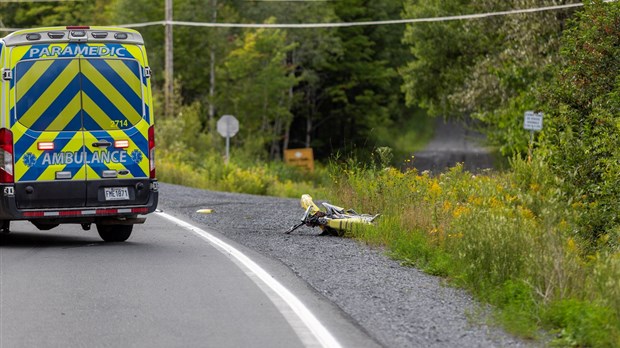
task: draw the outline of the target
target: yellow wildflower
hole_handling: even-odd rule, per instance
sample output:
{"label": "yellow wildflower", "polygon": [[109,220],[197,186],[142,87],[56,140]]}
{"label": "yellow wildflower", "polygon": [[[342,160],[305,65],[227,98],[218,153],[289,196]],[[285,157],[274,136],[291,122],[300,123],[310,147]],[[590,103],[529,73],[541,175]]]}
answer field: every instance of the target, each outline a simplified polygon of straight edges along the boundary
{"label": "yellow wildflower", "polygon": [[576,243],[572,237],[569,237],[567,241],[567,250],[570,252],[577,252],[577,247]]}
{"label": "yellow wildflower", "polygon": [[520,207],[519,210],[522,216],[529,219],[533,219],[534,217],[534,213],[529,209],[524,207]]}
{"label": "yellow wildflower", "polygon": [[459,218],[460,216],[469,212],[469,210],[467,207],[460,205],[456,207],[453,212],[452,215],[454,218]]}
{"label": "yellow wildflower", "polygon": [[432,184],[430,188],[430,193],[439,195],[440,193],[441,195],[441,188],[437,181],[435,179]]}

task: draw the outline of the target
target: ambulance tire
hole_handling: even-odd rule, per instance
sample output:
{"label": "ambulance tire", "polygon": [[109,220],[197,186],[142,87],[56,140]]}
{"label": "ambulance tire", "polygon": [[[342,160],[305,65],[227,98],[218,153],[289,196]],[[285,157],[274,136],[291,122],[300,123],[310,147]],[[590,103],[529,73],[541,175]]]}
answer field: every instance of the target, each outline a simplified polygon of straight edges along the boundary
{"label": "ambulance tire", "polygon": [[6,234],[10,233],[10,220],[0,220],[0,233]]}
{"label": "ambulance tire", "polygon": [[11,220],[0,220],[0,233],[2,233],[6,234],[10,232],[11,232]]}
{"label": "ambulance tire", "polygon": [[106,242],[123,242],[127,240],[130,236],[132,232],[133,225],[106,225],[98,224],[96,225],[98,233],[102,239]]}

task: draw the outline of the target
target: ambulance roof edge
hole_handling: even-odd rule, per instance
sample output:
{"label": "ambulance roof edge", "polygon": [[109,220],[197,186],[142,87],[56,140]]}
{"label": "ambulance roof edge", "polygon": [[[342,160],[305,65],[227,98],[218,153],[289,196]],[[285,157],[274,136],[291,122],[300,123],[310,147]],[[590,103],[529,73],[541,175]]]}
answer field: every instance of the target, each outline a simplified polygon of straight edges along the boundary
{"label": "ambulance roof edge", "polygon": [[[132,29],[113,27],[90,26],[90,29],[67,29],[67,27],[47,27],[27,29],[16,31],[6,36],[2,39],[6,46],[28,45],[44,43],[57,43],[74,42],[70,38],[70,32],[81,31],[86,32],[87,41],[79,41],[97,43],[109,42],[133,44],[143,45],[144,41],[140,33]],[[47,34],[50,33],[65,33],[61,38],[52,38]],[[105,32],[110,33],[104,38],[92,36],[92,33],[100,33]],[[28,40],[28,34],[40,34],[40,38],[35,40]],[[117,39],[115,33],[127,33],[127,39]]]}

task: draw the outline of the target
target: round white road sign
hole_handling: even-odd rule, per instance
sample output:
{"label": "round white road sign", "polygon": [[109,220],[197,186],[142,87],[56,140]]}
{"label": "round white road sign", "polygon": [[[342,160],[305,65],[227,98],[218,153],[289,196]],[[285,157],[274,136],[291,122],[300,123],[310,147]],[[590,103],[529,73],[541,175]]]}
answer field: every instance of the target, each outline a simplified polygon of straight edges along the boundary
{"label": "round white road sign", "polygon": [[223,115],[217,122],[217,129],[218,133],[225,137],[233,137],[239,130],[239,123],[237,119],[231,115]]}

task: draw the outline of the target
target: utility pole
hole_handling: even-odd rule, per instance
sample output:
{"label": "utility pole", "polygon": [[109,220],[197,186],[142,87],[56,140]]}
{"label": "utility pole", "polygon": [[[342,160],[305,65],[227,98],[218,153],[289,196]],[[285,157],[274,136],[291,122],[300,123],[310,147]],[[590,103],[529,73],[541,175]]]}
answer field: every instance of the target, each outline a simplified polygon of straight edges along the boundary
{"label": "utility pole", "polygon": [[165,0],[165,18],[166,22],[165,27],[165,89],[165,113],[168,118],[174,114],[174,85],[173,81],[174,77],[173,64],[173,27],[171,22],[173,19],[173,7],[172,0]]}
{"label": "utility pole", "polygon": [[[215,75],[215,40],[217,28],[212,28],[212,33],[210,45],[210,77],[209,100],[209,123],[210,131],[213,135],[215,141],[216,134],[213,131],[215,127],[215,111],[214,107],[215,101],[214,102],[215,94],[215,82],[216,84]],[[217,0],[211,0],[212,8],[212,22],[215,23],[217,22]]]}

